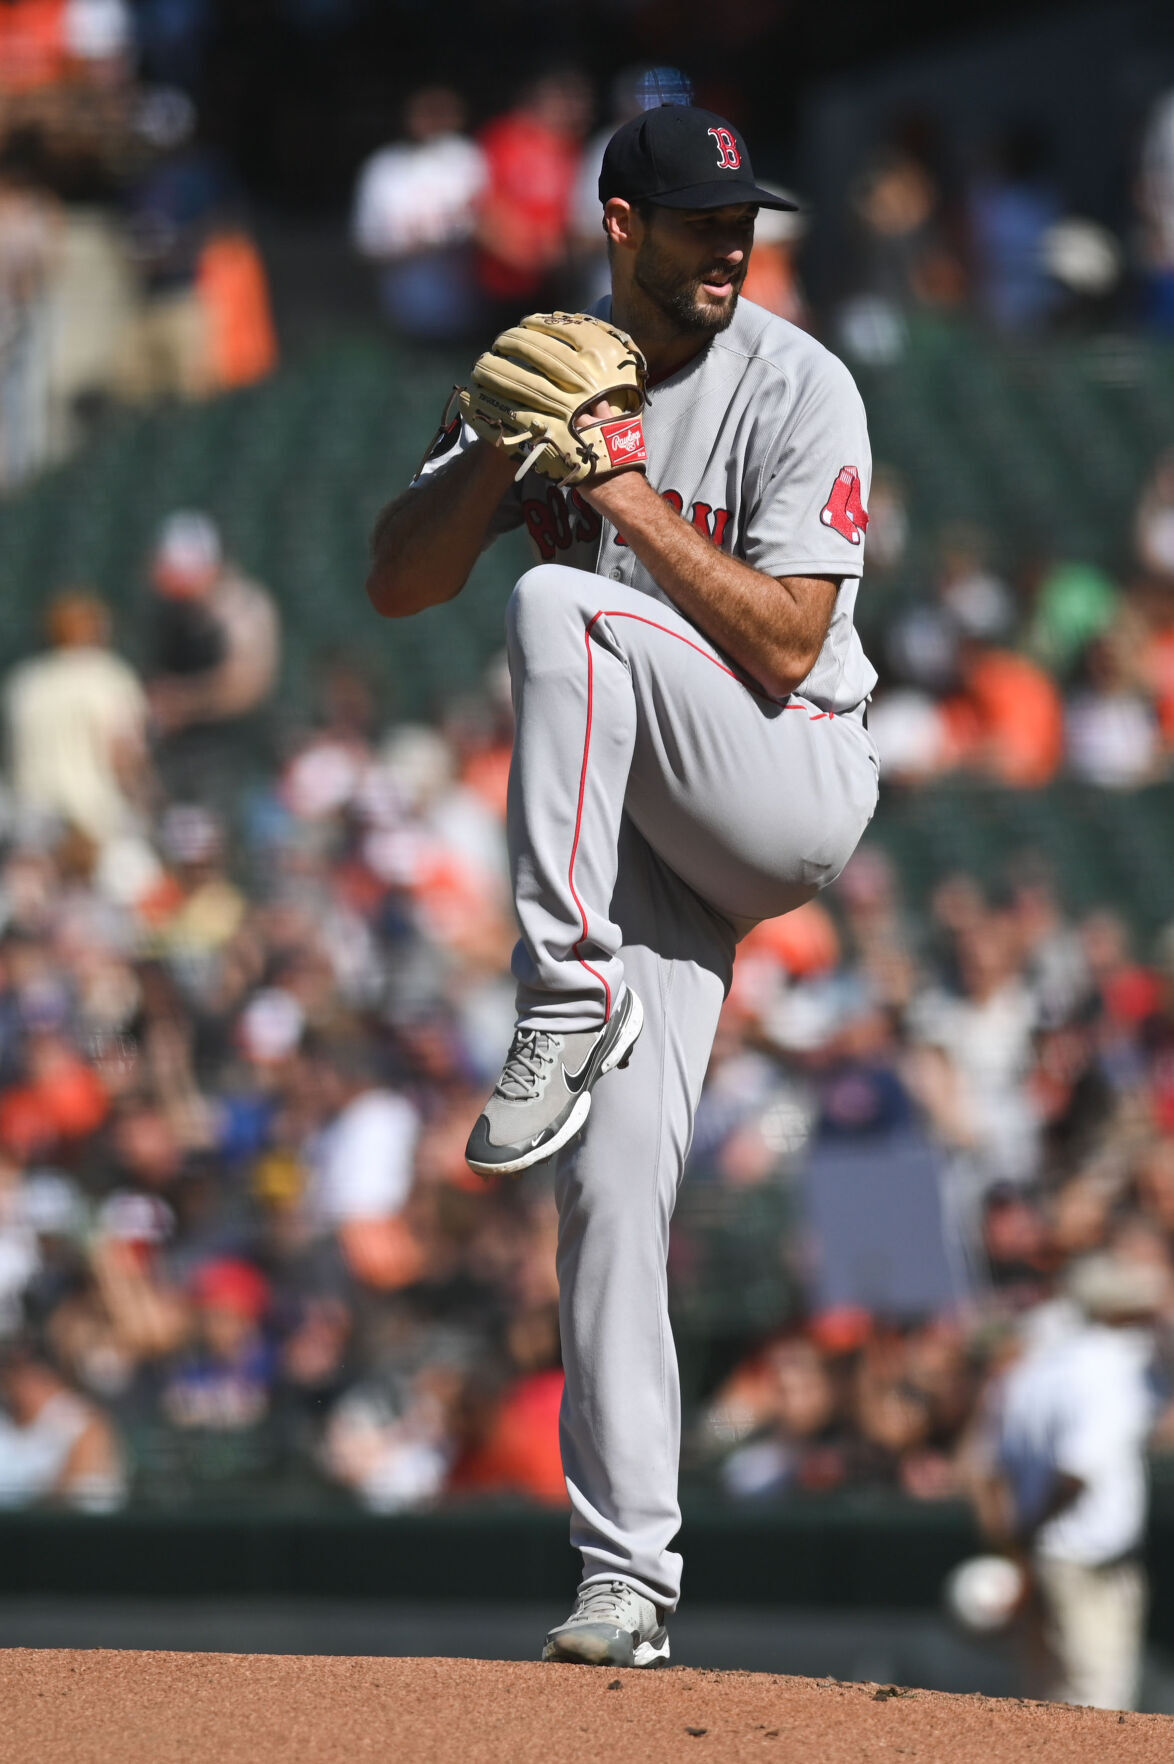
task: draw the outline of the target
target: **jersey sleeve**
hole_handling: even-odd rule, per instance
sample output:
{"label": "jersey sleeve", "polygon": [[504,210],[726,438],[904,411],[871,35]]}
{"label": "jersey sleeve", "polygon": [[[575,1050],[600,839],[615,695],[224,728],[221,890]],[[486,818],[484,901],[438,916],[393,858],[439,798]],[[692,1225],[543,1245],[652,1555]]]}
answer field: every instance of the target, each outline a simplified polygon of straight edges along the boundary
{"label": "jersey sleeve", "polygon": [[823,576],[856,579],[862,572],[867,522],[866,504],[871,478],[871,454],[862,402],[850,374],[836,358],[824,352],[795,390],[791,405],[767,448],[743,526],[743,557],[753,568],[772,576]]}
{"label": "jersey sleeve", "polygon": [[[409,488],[413,490],[450,466],[475,443],[477,437],[472,427],[458,415],[436,434]],[[520,494],[516,485],[510,485],[488,527],[487,544],[503,534],[521,526],[524,519]]]}

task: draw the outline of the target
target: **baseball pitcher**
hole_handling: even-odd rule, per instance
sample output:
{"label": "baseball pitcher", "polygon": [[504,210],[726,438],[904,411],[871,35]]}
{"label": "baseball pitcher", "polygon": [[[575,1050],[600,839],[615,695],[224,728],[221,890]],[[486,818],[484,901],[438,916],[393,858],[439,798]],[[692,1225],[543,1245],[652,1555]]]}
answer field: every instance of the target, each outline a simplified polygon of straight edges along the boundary
{"label": "baseball pitcher", "polygon": [[732,124],[702,109],[670,104],[623,125],[608,144],[599,182],[613,293],[598,315],[534,314],[503,334],[480,359],[415,481],[378,519],[367,591],[380,614],[398,619],[458,595],[483,547],[505,529],[525,526],[538,561],[517,583],[508,610],[508,649],[517,722],[507,825],[517,914],[517,1028],[503,1071],[468,1141],[469,1164],[485,1176],[516,1172],[556,1155],[562,1347],[566,1379],[560,1439],[583,1578],[571,1617],[547,1636],[544,1658],[619,1666],[659,1666],[670,1658],[665,1620],[679,1601],[679,1385],[666,1303],[668,1230],[737,940],[759,920],[789,911],[837,877],[876,808],[877,762],[864,711],[875,679],[852,623],[866,537],[870,455],[862,404],[846,368],[808,335],[740,298],[759,208],[791,206],[755,184],[745,140]]}

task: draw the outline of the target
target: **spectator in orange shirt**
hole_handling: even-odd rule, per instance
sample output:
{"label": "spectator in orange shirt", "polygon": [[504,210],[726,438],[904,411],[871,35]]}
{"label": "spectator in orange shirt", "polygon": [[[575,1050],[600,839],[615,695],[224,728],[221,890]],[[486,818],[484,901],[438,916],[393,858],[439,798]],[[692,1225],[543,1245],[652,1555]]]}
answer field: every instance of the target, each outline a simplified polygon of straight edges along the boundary
{"label": "spectator in orange shirt", "polygon": [[1062,701],[1053,680],[1033,662],[1009,650],[989,648],[967,639],[961,649],[962,692],[942,706],[957,762],[1015,788],[1039,788],[1049,782],[1058,770],[1064,752],[1064,722]]}
{"label": "spectator in orange shirt", "polygon": [[485,293],[508,308],[508,320],[512,323],[522,302],[536,303],[564,258],[571,216],[576,176],[592,106],[591,91],[584,77],[572,68],[542,75],[527,88],[517,108],[490,123],[479,138],[487,163],[487,184],[480,204],[477,274]]}
{"label": "spectator in orange shirt", "polygon": [[488,1391],[468,1390],[464,1448],[450,1472],[447,1489],[455,1495],[486,1494],[521,1496],[543,1504],[567,1505],[567,1495],[559,1444],[559,1419],[564,1380],[559,1358],[557,1314],[554,1304],[539,1302],[516,1313],[507,1327],[505,1345],[515,1376],[493,1399]]}
{"label": "spectator in orange shirt", "polygon": [[0,6],[0,90],[12,93],[25,93],[56,84],[64,78],[68,65],[67,22],[68,0],[10,0],[9,4]]}

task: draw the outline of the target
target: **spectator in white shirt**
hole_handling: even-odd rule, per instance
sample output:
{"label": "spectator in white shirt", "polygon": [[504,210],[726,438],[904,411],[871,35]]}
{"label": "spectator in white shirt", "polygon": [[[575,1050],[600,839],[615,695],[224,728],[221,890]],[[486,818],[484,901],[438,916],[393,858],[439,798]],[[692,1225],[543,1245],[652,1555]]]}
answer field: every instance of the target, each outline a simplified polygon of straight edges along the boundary
{"label": "spectator in white shirt", "polygon": [[1038,1161],[1039,1124],[1028,1083],[1038,1006],[1023,972],[1023,956],[1013,923],[1006,914],[988,913],[977,924],[962,930],[956,940],[959,991],[932,990],[919,997],[911,1014],[915,1041],[924,1048],[937,1049],[944,1057],[956,1140],[973,1166],[972,1183],[982,1193],[998,1182],[1022,1183],[1034,1176]]}
{"label": "spectator in white shirt", "polygon": [[401,1211],[412,1186],[412,1162],[419,1126],[416,1110],[406,1098],[380,1086],[355,1087],[319,1141],[317,1164],[322,1212],[333,1223],[357,1219],[378,1219]]}
{"label": "spectator in white shirt", "polygon": [[377,150],[360,169],[351,229],[357,251],[378,265],[381,305],[388,320],[408,337],[443,340],[465,337],[475,328],[480,302],[472,271],[471,244],[475,228],[477,203],[487,179],[482,150],[463,133],[466,112],[459,96],[447,87],[429,86],[410,96],[404,111],[405,141]]}
{"label": "spectator in white shirt", "polygon": [[366,1285],[388,1289],[411,1283],[420,1267],[419,1245],[404,1213],[413,1187],[420,1118],[411,1100],[381,1083],[369,1044],[341,1040],[320,1043],[310,1051],[304,1066],[305,1083],[313,1087],[324,1122],[307,1150],[313,1177],[311,1205],[319,1226],[334,1232],[351,1272]]}
{"label": "spectator in white shirt", "polygon": [[1154,1316],[1168,1302],[1167,1275],[1159,1267],[1100,1252],[1074,1265],[1067,1286],[1077,1312],[1068,1330],[1045,1332],[1006,1372],[995,1391],[988,1448],[991,1477],[979,1494],[980,1516],[993,1541],[1029,1558],[1042,1609],[1047,1646],[1055,1669],[1051,1693],[1056,1701],[1106,1708],[1132,1709],[1137,1699],[1144,1633],[1146,1581],[1140,1554],[1148,1511],[1144,1450],[1158,1407],[1152,1374]]}
{"label": "spectator in white shirt", "polygon": [[0,1394],[5,1410],[0,1416],[0,1508],[18,1508],[45,1502],[89,1512],[107,1512],[124,1505],[127,1495],[127,1475],[117,1438],[109,1422],[91,1402],[72,1391],[51,1365],[22,1347],[11,1349],[0,1366]]}
{"label": "spectator in white shirt", "polygon": [[135,38],[133,16],[125,0],[68,0],[65,13],[65,37],[70,56],[81,65],[91,80],[113,83],[132,73]]}
{"label": "spectator in white shirt", "polygon": [[137,812],[147,781],[146,729],[147,698],[135,671],[109,648],[110,624],[106,605],[85,590],[62,592],[51,602],[46,621],[51,650],[19,665],[8,678],[4,694],[12,784],[18,803],[31,811],[58,816],[100,848],[137,830]]}
{"label": "spectator in white shirt", "polygon": [[1107,788],[1138,788],[1157,777],[1162,758],[1160,729],[1153,704],[1139,683],[1137,672],[1120,641],[1108,635],[1089,643],[1082,661],[1078,686],[1066,704],[1066,735],[1069,765],[1074,774],[1087,782]]}

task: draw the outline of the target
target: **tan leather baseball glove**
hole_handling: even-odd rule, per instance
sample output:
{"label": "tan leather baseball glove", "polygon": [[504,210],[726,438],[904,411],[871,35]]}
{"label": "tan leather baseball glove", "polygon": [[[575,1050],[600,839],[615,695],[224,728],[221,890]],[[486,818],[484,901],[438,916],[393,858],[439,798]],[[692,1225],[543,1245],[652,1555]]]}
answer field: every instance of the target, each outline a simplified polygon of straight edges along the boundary
{"label": "tan leather baseball glove", "polygon": [[[519,479],[531,468],[565,486],[631,469],[647,470],[642,421],[647,363],[631,337],[609,323],[589,315],[557,312],[532,314],[502,333],[474,365],[470,387],[458,389],[460,410],[480,438],[497,446],[520,451]],[[602,401],[617,415],[593,416],[580,428],[576,421]]]}

